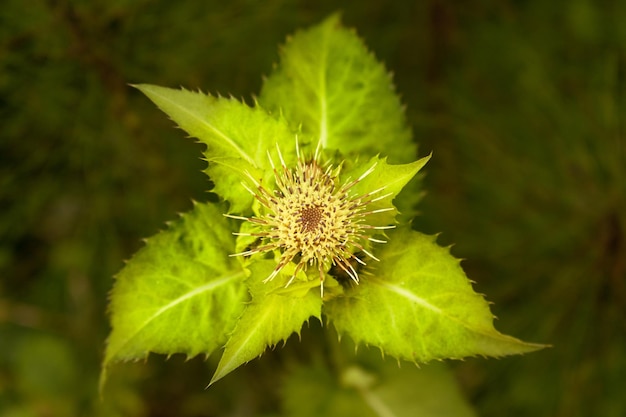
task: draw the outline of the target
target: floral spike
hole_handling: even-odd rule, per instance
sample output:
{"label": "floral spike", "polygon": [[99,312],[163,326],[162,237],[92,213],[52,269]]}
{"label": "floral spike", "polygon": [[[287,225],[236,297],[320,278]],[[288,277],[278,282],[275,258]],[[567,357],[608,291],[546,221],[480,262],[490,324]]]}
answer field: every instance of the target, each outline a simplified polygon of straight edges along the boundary
{"label": "floral spike", "polygon": [[389,196],[372,197],[384,191],[385,187],[357,196],[350,195],[350,190],[374,171],[376,163],[355,179],[340,185],[338,177],[339,169],[333,170],[332,164],[323,168],[319,161],[319,152],[317,148],[311,161],[303,159],[296,137],[296,153],[298,159],[295,168],[291,169],[287,166],[278,145],[277,152],[280,166],[276,165],[268,153],[268,157],[275,176],[275,190],[269,190],[252,178],[255,189],[247,187],[263,207],[264,213],[256,217],[228,216],[262,225],[266,230],[255,235],[265,240],[265,244],[231,256],[248,256],[253,254],[278,250],[281,254],[276,266],[264,282],[272,281],[291,261],[295,262],[295,267],[286,286],[292,283],[300,271],[305,271],[310,266],[316,265],[320,281],[320,293],[322,297],[326,271],[334,264],[356,283],[360,283],[358,273],[350,261],[354,261],[362,265],[367,264],[354,253],[360,252],[377,261],[376,257],[364,247],[365,242],[386,243],[386,241],[367,236],[365,231],[390,229],[395,226],[372,226],[365,223],[368,215],[395,210],[391,207],[367,211],[368,204]]}

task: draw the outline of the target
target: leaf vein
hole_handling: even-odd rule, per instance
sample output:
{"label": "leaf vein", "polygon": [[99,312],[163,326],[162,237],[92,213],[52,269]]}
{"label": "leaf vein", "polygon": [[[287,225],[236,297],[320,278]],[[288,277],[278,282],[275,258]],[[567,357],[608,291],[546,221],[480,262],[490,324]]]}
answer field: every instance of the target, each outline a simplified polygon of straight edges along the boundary
{"label": "leaf vein", "polygon": [[253,159],[230,137],[220,130],[205,120],[199,117],[196,113],[189,111],[187,107],[182,106],[176,101],[171,100],[170,98],[165,95],[159,94],[153,91],[150,92],[153,94],[158,94],[162,100],[166,101],[191,117],[195,119],[202,125],[224,140],[228,144],[236,151],[249,163],[254,166],[256,166]]}
{"label": "leaf vein", "polygon": [[327,60],[329,35],[328,31],[325,31],[323,41],[323,45],[321,49],[322,53],[320,68],[319,86],[320,92],[319,96],[320,100],[320,131],[319,135],[318,148],[325,148],[328,143],[328,120],[327,85],[326,73],[327,71]]}
{"label": "leaf vein", "polygon": [[154,320],[167,311],[173,308],[177,305],[204,292],[213,290],[216,288],[226,284],[231,281],[245,275],[244,271],[239,271],[239,272],[219,278],[193,290],[186,293],[171,301],[167,304],[156,311],[141,324],[135,330],[126,340],[126,344],[135,337],[147,326]]}
{"label": "leaf vein", "polygon": [[397,294],[421,306],[438,314],[446,315],[443,310],[411,292],[399,286],[389,283],[376,280],[376,284],[380,286],[384,287]]}
{"label": "leaf vein", "polygon": [[407,299],[433,312],[461,325],[463,327],[475,333],[488,337],[493,337],[490,332],[485,330],[485,329],[467,322],[461,318],[449,314],[444,310],[430,303],[424,299],[405,289],[394,284],[393,284],[376,279],[371,282]]}

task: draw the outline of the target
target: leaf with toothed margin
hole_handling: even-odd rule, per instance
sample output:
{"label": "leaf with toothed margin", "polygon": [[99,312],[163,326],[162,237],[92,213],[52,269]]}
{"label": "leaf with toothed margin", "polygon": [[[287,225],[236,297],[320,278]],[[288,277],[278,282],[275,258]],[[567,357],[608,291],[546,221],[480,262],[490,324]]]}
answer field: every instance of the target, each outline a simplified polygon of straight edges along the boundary
{"label": "leaf with toothed margin", "polygon": [[134,86],[149,98],[187,133],[207,145],[204,155],[209,165],[206,171],[215,185],[214,191],[230,203],[230,212],[241,213],[249,211],[254,197],[243,187],[242,182],[250,183],[248,173],[261,182],[268,182],[274,177],[268,155],[268,151],[273,159],[278,162],[277,148],[279,146],[286,164],[291,166],[295,160],[295,138],[284,119],[272,117],[259,107],[252,107],[232,98],[213,97],[202,93],[143,84]]}
{"label": "leaf with toothed margin", "polygon": [[325,314],[340,334],[347,334],[356,342],[378,347],[385,353],[400,359],[418,362],[427,362],[434,359],[459,358],[478,355],[487,356],[500,356],[525,353],[541,349],[544,345],[528,343],[500,333],[493,327],[493,316],[487,303],[482,296],[474,292],[457,259],[450,254],[448,248],[439,247],[435,242],[435,238],[412,231],[406,226],[389,232],[389,243],[381,248],[378,255],[381,260],[368,275],[364,273],[360,284],[347,291],[345,297],[335,298],[325,305]]}
{"label": "leaf with toothed margin", "polygon": [[371,156],[378,154],[387,155],[392,163],[408,163],[417,156],[417,150],[405,117],[403,107],[397,95],[390,75],[353,31],[343,28],[337,15],[333,15],[320,24],[296,33],[281,49],[280,63],[265,81],[259,99],[263,107],[284,115],[294,129],[301,127],[302,132],[326,149],[339,151],[346,156],[361,154]]}
{"label": "leaf with toothed margin", "polygon": [[237,322],[236,326],[225,347],[224,353],[220,361],[210,384],[214,383],[243,364],[261,355],[268,346],[273,347],[281,341],[286,341],[291,334],[300,332],[302,325],[312,317],[320,318],[322,302],[317,285],[304,293],[295,288],[290,292],[291,287],[284,289],[284,280],[276,279],[263,284],[263,280],[270,275],[276,264],[270,261],[258,261],[250,264],[251,274],[248,282],[252,299]]}
{"label": "leaf with toothed margin", "polygon": [[[380,226],[395,225],[398,211],[393,204],[394,200],[407,184],[429,160],[430,155],[408,164],[396,165],[387,164],[387,158],[381,159],[377,156],[372,158],[366,163],[346,161],[341,172],[342,182],[348,182],[357,178],[358,182],[351,188],[353,195],[362,195],[379,190],[369,198],[375,200],[367,205],[367,212],[393,208],[393,210],[383,211],[367,215],[365,223],[372,226]],[[371,167],[372,171],[368,175],[367,172]]]}
{"label": "leaf with toothed margin", "polygon": [[169,229],[148,239],[145,247],[135,254],[117,276],[110,298],[111,333],[108,339],[101,380],[104,384],[107,368],[114,362],[145,358],[151,352],[165,354],[184,353],[190,357],[200,354],[208,355],[225,343],[248,299],[248,294],[244,284],[247,273],[242,268],[239,261],[228,255],[234,250],[233,223],[222,215],[223,205],[196,204],[193,210],[171,224]]}

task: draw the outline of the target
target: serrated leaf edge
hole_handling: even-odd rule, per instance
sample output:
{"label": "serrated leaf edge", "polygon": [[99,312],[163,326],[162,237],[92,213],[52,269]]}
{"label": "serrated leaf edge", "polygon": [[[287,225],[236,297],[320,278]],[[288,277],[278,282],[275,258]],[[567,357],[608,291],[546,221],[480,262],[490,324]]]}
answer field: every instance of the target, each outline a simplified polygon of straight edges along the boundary
{"label": "serrated leaf edge", "polygon": [[[244,278],[246,274],[244,270],[236,272],[236,273],[221,277],[193,290],[186,293],[165,305],[159,309],[147,319],[139,326],[135,330],[132,335],[126,338],[123,344],[118,345],[116,351],[118,351],[135,337],[148,325],[154,320],[167,311],[179,304],[202,293],[212,290],[239,278]],[[115,353],[107,350],[105,361],[105,366],[109,364]]]}
{"label": "serrated leaf edge", "polygon": [[[192,118],[196,120],[222,139],[227,143],[236,151],[251,165],[256,167],[256,164],[253,158],[237,145],[230,137],[219,130],[205,120],[197,117],[195,113],[189,111],[184,106],[180,106],[177,102],[171,100],[165,96],[158,93],[158,89],[167,89],[164,87],[160,87],[147,84],[130,85],[138,89],[149,97],[152,95],[157,96],[162,100],[166,101],[187,114]],[[207,97],[211,97],[211,95],[200,92],[194,92],[181,87],[181,91],[192,92],[190,93],[201,94]]]}

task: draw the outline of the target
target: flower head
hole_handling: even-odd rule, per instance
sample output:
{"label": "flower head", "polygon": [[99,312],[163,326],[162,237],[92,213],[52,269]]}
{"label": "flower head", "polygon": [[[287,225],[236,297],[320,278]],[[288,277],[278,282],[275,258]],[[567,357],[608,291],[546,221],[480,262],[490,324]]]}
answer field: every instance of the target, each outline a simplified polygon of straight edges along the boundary
{"label": "flower head", "polygon": [[311,160],[304,160],[296,146],[298,159],[295,168],[287,168],[279,149],[280,166],[276,166],[269,155],[275,178],[275,189],[269,190],[250,176],[255,188],[247,187],[263,207],[263,214],[250,218],[231,216],[259,225],[261,230],[256,233],[236,233],[240,235],[254,236],[262,239],[262,245],[233,255],[251,255],[257,253],[279,250],[281,254],[274,270],[263,282],[271,281],[291,262],[297,264],[287,285],[291,283],[299,272],[309,266],[316,266],[319,276],[322,297],[325,274],[333,265],[347,274],[355,283],[359,283],[359,276],[353,264],[367,264],[356,253],[364,254],[374,260],[378,260],[366,247],[368,242],[386,243],[371,236],[372,230],[393,228],[395,226],[372,226],[365,223],[369,214],[393,210],[393,207],[367,211],[368,204],[386,198],[389,194],[381,195],[384,187],[359,195],[353,195],[352,188],[375,170],[376,163],[357,178],[341,184],[339,180],[340,167],[335,168],[331,165],[324,167],[319,164],[318,152]]}

